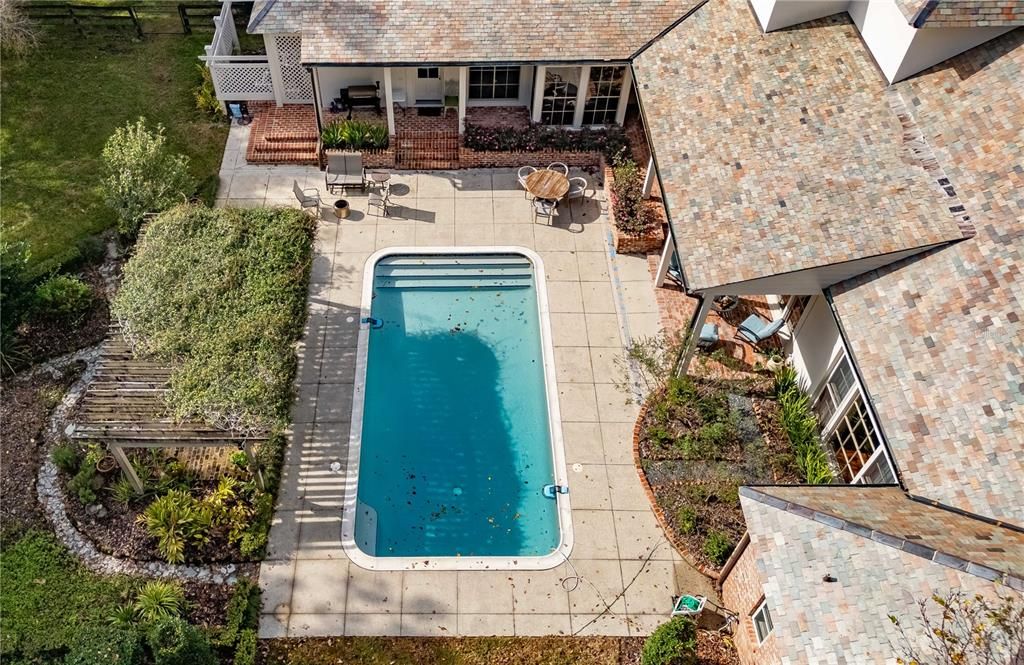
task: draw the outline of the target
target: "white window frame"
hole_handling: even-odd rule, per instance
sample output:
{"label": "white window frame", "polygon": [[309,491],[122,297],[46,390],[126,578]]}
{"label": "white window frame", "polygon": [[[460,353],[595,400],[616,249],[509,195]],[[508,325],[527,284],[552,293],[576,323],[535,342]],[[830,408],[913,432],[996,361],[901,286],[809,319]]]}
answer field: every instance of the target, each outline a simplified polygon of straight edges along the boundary
{"label": "white window frame", "polygon": [[829,417],[828,421],[819,425],[823,445],[830,446],[828,441],[855,399],[859,396],[864,404],[866,413],[871,426],[876,445],[875,449],[854,477],[850,480],[849,484],[861,484],[866,472],[880,462],[880,456],[888,465],[890,474],[893,478],[897,477],[895,467],[890,459],[880,435],[880,430],[867,396],[855,371],[849,354],[844,350],[834,362],[811,404],[813,412],[818,402],[827,392],[833,376],[845,360],[853,374],[853,381],[851,386],[838,402]]}
{"label": "white window frame", "polygon": [[[587,81],[583,82],[588,90],[584,99],[583,118],[583,125],[591,127],[604,127],[610,125],[614,125],[618,110],[619,101],[626,90],[626,65],[611,64],[607,65],[592,66],[588,73]],[[610,95],[598,94],[591,96],[590,91],[591,85],[595,83],[592,78],[596,69],[599,77],[597,82],[598,86],[602,83],[601,77],[606,69],[621,69],[621,80],[618,94],[614,96]],[[594,109],[588,111],[586,104],[596,99],[609,100],[614,100],[614,107],[598,111]],[[606,115],[611,112],[611,120],[599,123],[586,121],[586,116],[589,112],[595,115],[599,113]]]}
{"label": "white window frame", "polygon": [[440,67],[432,66],[417,67],[417,79],[431,80],[440,79],[441,75]]}
{"label": "white window frame", "polygon": [[[763,644],[774,631],[774,623],[770,614],[770,610],[767,605],[767,600],[765,597],[750,615],[754,629],[755,637],[759,646]],[[764,623],[768,626],[768,631],[761,635],[758,625],[757,616],[762,613],[765,619]]]}

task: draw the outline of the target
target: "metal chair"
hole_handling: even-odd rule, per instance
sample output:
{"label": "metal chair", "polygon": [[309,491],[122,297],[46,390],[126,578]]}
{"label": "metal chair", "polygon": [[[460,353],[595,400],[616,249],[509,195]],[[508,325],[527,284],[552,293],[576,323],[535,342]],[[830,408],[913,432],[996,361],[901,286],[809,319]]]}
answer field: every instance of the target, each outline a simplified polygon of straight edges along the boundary
{"label": "metal chair", "polygon": [[372,207],[379,207],[385,217],[390,216],[389,208],[391,191],[387,183],[383,183],[383,186],[376,190],[370,191],[368,198],[368,205]]}
{"label": "metal chair", "polygon": [[569,171],[569,167],[564,163],[558,162],[554,162],[549,164],[547,168],[552,171],[561,172],[564,176],[568,177]]}
{"label": "metal chair", "polygon": [[565,197],[569,200],[585,198],[587,189],[589,188],[589,183],[584,177],[574,177],[569,180],[570,188]]}
{"label": "metal chair", "polygon": [[557,202],[545,199],[533,199],[533,220],[535,223],[538,217],[546,217],[550,220],[553,220],[556,208],[557,208]]}
{"label": "metal chair", "polygon": [[323,203],[317,188],[301,188],[297,180],[293,180],[293,191],[303,211],[314,207],[316,216],[319,220],[321,210]]}
{"label": "metal chair", "polygon": [[524,198],[527,198],[529,193],[527,189],[526,178],[531,174],[537,171],[536,167],[528,166],[523,166],[518,170],[517,177],[519,184],[524,190]]}

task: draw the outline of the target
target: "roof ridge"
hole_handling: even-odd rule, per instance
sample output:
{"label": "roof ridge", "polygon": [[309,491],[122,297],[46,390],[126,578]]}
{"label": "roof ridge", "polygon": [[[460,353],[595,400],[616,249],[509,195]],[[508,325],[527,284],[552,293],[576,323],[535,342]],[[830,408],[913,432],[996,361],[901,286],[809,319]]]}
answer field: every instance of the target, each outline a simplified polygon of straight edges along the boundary
{"label": "roof ridge", "polygon": [[[775,487],[819,488],[823,491],[844,488],[861,489],[896,489],[909,499],[913,497],[895,485],[761,485],[739,487],[739,494],[763,504],[881,544],[953,569],[993,582],[1001,582],[1018,591],[1024,592],[1024,578],[1015,574],[995,569],[983,564],[876,529],[865,526],[833,514],[773,496],[760,490]],[[994,526],[1007,526],[1003,523],[995,524],[985,521]],[[962,514],[967,517],[976,518],[973,514]]]}

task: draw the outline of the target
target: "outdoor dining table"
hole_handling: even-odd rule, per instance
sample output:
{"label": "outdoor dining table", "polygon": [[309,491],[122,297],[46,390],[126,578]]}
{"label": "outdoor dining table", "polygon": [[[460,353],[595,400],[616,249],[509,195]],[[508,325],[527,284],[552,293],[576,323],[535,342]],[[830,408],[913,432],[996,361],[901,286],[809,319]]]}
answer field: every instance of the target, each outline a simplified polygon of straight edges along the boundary
{"label": "outdoor dining table", "polygon": [[525,177],[525,185],[528,192],[539,199],[558,201],[568,193],[570,185],[567,177],[561,173],[550,169],[539,169]]}

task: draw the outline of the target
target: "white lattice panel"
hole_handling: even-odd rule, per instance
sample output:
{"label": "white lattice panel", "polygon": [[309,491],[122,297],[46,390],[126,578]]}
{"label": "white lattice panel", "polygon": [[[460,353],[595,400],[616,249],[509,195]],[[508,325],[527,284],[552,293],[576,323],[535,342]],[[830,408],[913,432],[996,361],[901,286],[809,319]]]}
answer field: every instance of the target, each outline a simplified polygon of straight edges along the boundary
{"label": "white lattice panel", "polygon": [[283,83],[285,101],[289,103],[308,103],[313,101],[313,93],[310,74],[301,64],[301,47],[302,43],[300,35],[284,34],[274,36]]}
{"label": "white lattice panel", "polygon": [[210,67],[218,98],[224,101],[274,100],[274,92],[269,63],[240,63],[236,64],[214,64]]}

